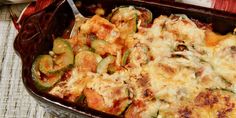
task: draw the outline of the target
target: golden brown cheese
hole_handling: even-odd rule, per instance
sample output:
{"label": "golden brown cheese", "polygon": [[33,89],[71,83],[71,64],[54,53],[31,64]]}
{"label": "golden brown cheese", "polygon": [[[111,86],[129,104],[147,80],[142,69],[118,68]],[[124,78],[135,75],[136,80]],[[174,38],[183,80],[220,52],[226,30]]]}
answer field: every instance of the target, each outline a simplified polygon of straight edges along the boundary
{"label": "golden brown cheese", "polygon": [[212,60],[208,63],[211,63],[216,73],[218,74],[224,79],[230,82],[231,83],[235,84],[236,70],[235,63],[236,65],[234,48],[236,45],[236,36],[231,36],[227,38],[220,42],[219,43],[219,44],[214,47],[214,50]]}
{"label": "golden brown cheese", "polygon": [[186,107],[180,108],[180,109],[178,112],[183,116],[187,115],[186,114],[185,111],[181,111],[181,110],[186,109],[189,113],[188,115],[191,117],[210,117],[208,118],[215,117],[219,118],[230,117],[235,117],[235,99],[232,95],[232,93],[228,93],[223,91],[215,90],[208,90],[200,92],[194,99],[194,102],[188,106]]}
{"label": "golden brown cheese", "polygon": [[[128,90],[128,86],[127,85],[123,83],[124,82],[118,79],[122,77],[124,78],[124,79],[129,77],[127,75],[119,74],[114,74],[110,76],[109,75],[105,75],[99,76],[97,79],[96,77],[94,78],[88,83],[86,88],[85,89],[84,93],[87,98],[88,105],[93,108],[99,110],[109,113],[118,115],[122,113],[130,103]],[[93,97],[95,96],[100,96],[98,97]],[[100,98],[100,102],[99,100]]]}
{"label": "golden brown cheese", "polygon": [[49,93],[51,94],[67,100],[69,101],[76,102],[76,101],[79,97],[89,81],[91,81],[91,78],[93,78],[93,74],[83,73],[79,73],[77,68],[76,68],[72,70],[71,73],[70,77],[67,79],[58,83]]}
{"label": "golden brown cheese", "polygon": [[[236,100],[236,35],[229,34],[224,36],[205,29],[198,28],[196,24],[186,17],[172,16],[168,17],[162,15],[155,19],[151,27],[144,27],[138,26],[138,32],[132,34],[121,38],[119,29],[122,26],[116,26],[105,19],[98,16],[94,16],[81,26],[80,33],[87,35],[94,34],[100,39],[105,40],[111,44],[100,49],[103,50],[108,50],[113,47],[113,52],[108,54],[115,56],[115,63],[112,64],[119,68],[116,72],[109,74],[97,74],[94,67],[91,72],[84,72],[75,68],[71,70],[71,77],[58,83],[49,93],[73,102],[82,94],[84,94],[89,107],[97,110],[116,115],[120,115],[124,112],[124,117],[129,118],[149,118],[153,117],[160,118],[225,118],[227,117],[232,118],[236,117],[236,110],[235,106]],[[125,50],[130,49],[130,53],[127,58],[125,66],[121,65]],[[72,39],[72,43],[76,49],[76,40],[81,39],[81,34],[76,38]],[[119,48],[115,48],[118,44],[122,46]],[[107,54],[100,54],[103,58]],[[84,66],[87,66],[86,61]]]}
{"label": "golden brown cheese", "polygon": [[92,33],[96,34],[96,35],[99,39],[103,39],[111,43],[115,42],[119,37],[120,33],[118,29],[111,23],[105,19],[99,16],[96,15],[90,19],[84,24],[81,27],[81,32],[84,33]]}

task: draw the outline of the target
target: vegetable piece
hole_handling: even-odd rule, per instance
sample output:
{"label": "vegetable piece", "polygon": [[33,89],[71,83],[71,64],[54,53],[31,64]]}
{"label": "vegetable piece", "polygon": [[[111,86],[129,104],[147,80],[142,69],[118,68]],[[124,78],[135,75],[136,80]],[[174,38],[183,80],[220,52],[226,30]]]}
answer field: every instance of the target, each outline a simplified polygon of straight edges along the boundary
{"label": "vegetable piece", "polygon": [[92,40],[91,46],[95,51],[97,53],[101,55],[103,55],[108,51],[106,49],[108,48],[109,44],[107,41],[103,40],[94,40],[93,42]]}
{"label": "vegetable piece", "polygon": [[53,58],[49,55],[44,55],[40,58],[39,71],[40,71],[44,74],[49,75],[51,72],[51,75],[54,71],[53,70]]}
{"label": "vegetable piece", "polygon": [[92,108],[96,110],[102,111],[104,112],[106,107],[104,101],[103,97],[95,91],[94,90],[89,88],[85,88],[83,91],[84,94],[86,98],[86,100],[88,107]]}
{"label": "vegetable piece", "polygon": [[141,117],[141,113],[145,108],[146,107],[144,102],[139,100],[137,101],[133,101],[133,102],[128,108],[125,113],[125,118],[140,118]]}
{"label": "vegetable piece", "polygon": [[231,94],[236,94],[233,90],[225,88],[210,88],[207,90],[214,90],[212,91],[216,90],[220,90],[226,92],[233,93]]}
{"label": "vegetable piece", "polygon": [[36,88],[43,91],[47,90],[57,83],[60,79],[63,73],[59,71],[54,71],[54,73],[53,74],[49,73],[51,68],[52,68],[52,64],[50,63],[52,62],[49,55],[42,55],[38,57],[37,57],[32,66],[31,72],[32,72],[33,79],[35,83]]}
{"label": "vegetable piece", "polygon": [[84,101],[86,98],[87,97],[83,94],[81,95],[77,98],[76,98],[75,102],[78,103],[84,103]]}
{"label": "vegetable piece", "polygon": [[103,58],[99,55],[90,51],[82,51],[78,53],[75,57],[75,66],[77,66],[80,70],[85,71],[91,71],[95,72],[97,67],[97,65],[102,59]]}
{"label": "vegetable piece", "polygon": [[227,92],[229,92],[235,94],[236,94],[233,90],[228,89],[224,88],[220,88],[220,90]]}
{"label": "vegetable piece", "polygon": [[102,59],[103,58],[99,55],[90,51],[84,50],[86,51],[82,51],[75,56],[75,65],[78,66],[82,65],[86,65],[86,63],[82,62],[83,58],[90,57],[94,59],[95,59],[95,60],[98,64]]}
{"label": "vegetable piece", "polygon": [[128,57],[129,57],[131,51],[129,49],[125,51],[122,57],[121,65],[123,66],[126,65]]}
{"label": "vegetable piece", "polygon": [[104,40],[94,40],[93,42],[92,40],[91,47],[91,48],[95,50],[91,50],[98,54],[103,56],[103,55],[107,54],[116,55],[118,50],[119,52],[121,49],[121,45],[113,43],[110,43]]}
{"label": "vegetable piece", "polygon": [[90,41],[96,40],[100,39],[95,35],[97,34],[88,34],[87,37]]}
{"label": "vegetable piece", "polygon": [[[123,69],[123,68],[115,63],[111,63],[113,64],[109,64],[108,69],[108,74],[112,74]],[[116,58],[117,60],[117,57]]]}
{"label": "vegetable piece", "polygon": [[138,19],[138,15],[136,14],[135,13],[133,17],[130,21],[127,22],[128,24],[127,28],[128,26],[127,31],[129,31],[130,33],[134,33],[137,32],[138,28],[137,27]]}
{"label": "vegetable piece", "polygon": [[139,7],[135,7],[129,6],[131,7],[120,7],[114,10],[109,16],[110,21],[118,27],[118,28],[122,33],[122,35],[128,35],[128,34],[137,32],[137,27],[139,19],[141,22],[140,26],[141,25],[143,27],[147,27],[152,21],[153,16],[151,11],[145,8]]}
{"label": "vegetable piece", "polygon": [[109,64],[113,63],[115,61],[115,57],[110,55],[100,61],[97,67],[97,73],[102,74],[103,73],[107,73]]}
{"label": "vegetable piece", "polygon": [[[127,108],[131,105],[131,101],[129,99],[129,94],[130,94],[128,89],[126,89],[126,96],[127,94],[126,98],[122,98],[118,100],[115,100],[114,103],[114,107],[109,111],[113,112],[113,114],[119,115],[123,113],[126,109],[129,109]],[[115,106],[116,105],[118,106]]]}
{"label": "vegetable piece", "polygon": [[118,67],[114,64],[110,64],[108,67],[108,73],[111,74],[115,73],[116,71],[117,69],[118,71]]}
{"label": "vegetable piece", "polygon": [[121,35],[126,36],[133,33],[137,32],[138,15],[138,11],[133,7],[120,7],[116,9],[115,8],[114,12],[112,12],[110,16],[111,16],[110,19],[111,23],[115,24],[120,31],[121,33]]}
{"label": "vegetable piece", "polygon": [[54,40],[53,45],[53,51],[55,54],[53,58],[54,64],[55,64],[54,66],[54,70],[65,70],[72,66],[74,62],[74,56],[73,51],[69,43],[65,40],[61,38],[58,38]]}
{"label": "vegetable piece", "polygon": [[78,48],[79,52],[82,51],[89,50],[87,51],[92,50],[86,45],[82,45],[84,46],[79,47],[79,50]]}
{"label": "vegetable piece", "polygon": [[151,11],[145,8],[141,7],[136,7],[137,10],[141,13],[138,17],[139,20],[141,20],[141,26],[143,27],[147,27],[149,23],[150,24],[152,22],[153,16]]}
{"label": "vegetable piece", "polygon": [[83,46],[78,46],[75,48],[74,49],[74,53],[76,54],[82,51],[89,51],[94,52],[94,49],[89,47],[86,45],[81,45]]}
{"label": "vegetable piece", "polygon": [[[115,115],[119,115],[123,113],[129,106],[131,102],[130,101],[128,98],[122,98],[124,99],[115,100],[114,103],[115,104],[112,108],[108,110],[108,113],[115,114]],[[115,106],[116,105],[118,106]]]}

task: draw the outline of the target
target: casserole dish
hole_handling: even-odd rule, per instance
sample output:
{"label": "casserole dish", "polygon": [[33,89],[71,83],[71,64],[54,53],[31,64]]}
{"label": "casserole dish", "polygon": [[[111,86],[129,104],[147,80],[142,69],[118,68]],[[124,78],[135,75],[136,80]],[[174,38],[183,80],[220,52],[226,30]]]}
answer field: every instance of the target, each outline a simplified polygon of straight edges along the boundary
{"label": "casserole dish", "polygon": [[[43,54],[49,51],[52,47],[52,43],[55,38],[62,35],[66,32],[71,32],[66,30],[71,24],[74,18],[69,6],[66,1],[57,1],[45,9],[36,13],[29,17],[25,20],[20,31],[15,40],[14,45],[16,51],[21,58],[23,63],[22,72],[22,76],[24,84],[27,90],[47,111],[60,117],[66,117],[71,114],[77,116],[81,115],[95,117],[116,117],[89,108],[82,104],[78,104],[67,102],[63,100],[45,93],[38,91],[33,84],[31,69],[33,61],[37,55]],[[212,24],[213,30],[222,34],[232,31],[236,26],[235,22],[236,14],[229,14],[225,15],[225,12],[218,11],[205,8],[198,7],[186,5],[178,3],[178,4],[171,2],[162,2],[158,3],[149,1],[150,2],[138,1],[123,1],[115,0],[117,1],[106,0],[86,1],[82,1],[81,11],[85,16],[89,16],[93,15],[87,9],[89,5],[100,3],[105,9],[105,11],[110,11],[117,6],[126,5],[130,5],[141,6],[151,10],[155,18],[161,14],[168,15],[175,13],[182,13],[187,15],[191,18],[199,20],[201,22],[208,24]],[[64,37],[67,38],[66,34]]]}

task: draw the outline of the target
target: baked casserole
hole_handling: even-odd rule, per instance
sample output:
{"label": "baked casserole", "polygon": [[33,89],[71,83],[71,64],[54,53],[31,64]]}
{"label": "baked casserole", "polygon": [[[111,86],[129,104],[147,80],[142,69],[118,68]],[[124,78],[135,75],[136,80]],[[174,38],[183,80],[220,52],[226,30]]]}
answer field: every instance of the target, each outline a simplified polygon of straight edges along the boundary
{"label": "baked casserole", "polygon": [[47,54],[38,56],[35,60],[32,67],[32,74],[34,81],[36,87],[41,90],[70,102],[78,102],[86,104],[89,107],[99,111],[118,116],[123,116],[127,118],[193,118],[232,118],[236,117],[236,110],[235,106],[236,102],[236,35],[229,33],[224,35],[214,32],[209,25],[203,25],[195,20],[189,19],[186,15],[180,14],[173,14],[169,16],[163,15],[153,19],[152,14],[149,10],[141,7],[127,6],[129,7],[119,7],[113,10],[111,14],[106,18],[96,15],[89,19],[82,25],[76,35],[69,39],[56,38],[53,43],[53,49]]}

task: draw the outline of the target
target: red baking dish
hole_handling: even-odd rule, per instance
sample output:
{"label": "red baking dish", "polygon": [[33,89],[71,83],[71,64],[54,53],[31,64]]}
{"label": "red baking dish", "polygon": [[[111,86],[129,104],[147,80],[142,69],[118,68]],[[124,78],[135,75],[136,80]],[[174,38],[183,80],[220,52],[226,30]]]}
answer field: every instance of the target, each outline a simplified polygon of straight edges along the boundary
{"label": "red baking dish", "polygon": [[[33,14],[27,18],[23,21],[22,26],[14,42],[14,47],[17,54],[21,57],[22,63],[22,79],[25,87],[29,94],[43,107],[50,113],[58,117],[66,117],[70,116],[81,117],[117,117],[88,108],[86,105],[77,103],[70,103],[65,101],[61,99],[39,91],[36,89],[33,83],[31,71],[32,64],[35,58],[38,55],[47,53],[52,47],[52,43],[54,38],[61,36],[68,37],[66,34],[71,31],[67,29],[73,25],[74,17],[73,13],[69,5],[66,0],[58,0],[53,3],[44,9]],[[118,6],[127,5],[132,5],[144,7],[152,11],[154,18],[162,14],[167,15],[176,13],[181,14],[186,14],[189,18],[197,20],[205,24],[211,24],[214,31],[219,33],[224,34],[228,32],[232,32],[236,25],[236,14],[229,13],[212,9],[189,5],[180,3],[161,1],[150,0],[146,1],[136,0],[81,0],[82,4],[79,9],[84,16],[90,16],[94,14],[90,11],[88,6],[99,3],[105,10],[107,14],[114,8]]]}

